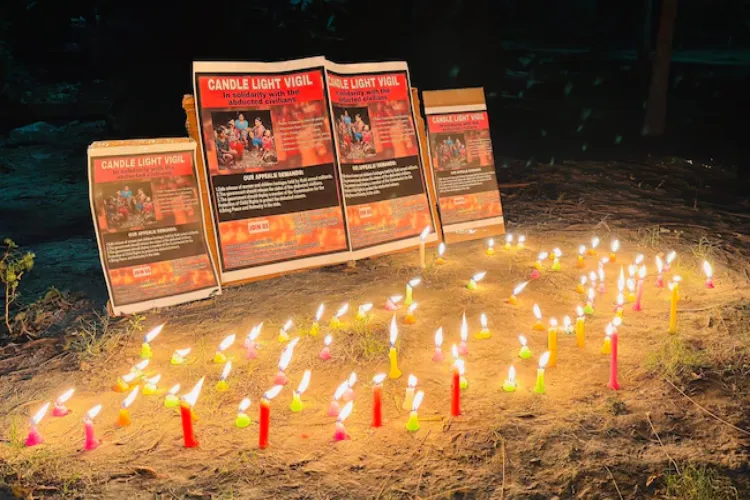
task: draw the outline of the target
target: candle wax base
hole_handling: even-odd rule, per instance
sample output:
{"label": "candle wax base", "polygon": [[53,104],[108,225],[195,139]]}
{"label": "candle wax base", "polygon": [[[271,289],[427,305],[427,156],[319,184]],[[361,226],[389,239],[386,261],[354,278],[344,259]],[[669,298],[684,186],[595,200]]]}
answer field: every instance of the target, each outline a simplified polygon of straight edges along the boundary
{"label": "candle wax base", "polygon": [[341,324],[341,322],[336,318],[332,318],[329,324],[330,328],[332,329],[336,329],[340,328]]}
{"label": "candle wax base", "polygon": [[472,280],[467,284],[467,289],[471,290],[475,290],[478,288],[476,282]]}
{"label": "candle wax base", "polygon": [[92,451],[98,448],[101,444],[101,440],[97,439],[96,438],[93,442],[87,443],[84,446],[84,450],[87,451]]}
{"label": "candle wax base", "polygon": [[239,428],[245,428],[249,426],[251,422],[251,421],[250,417],[246,414],[238,414],[235,420],[235,426]]}
{"label": "candle wax base", "polygon": [[593,315],[594,313],[594,309],[592,305],[588,304],[584,307],[584,313],[587,315]]}
{"label": "candle wax base", "polygon": [[640,304],[637,303],[633,305],[632,310],[638,312],[638,311],[642,311],[642,308]]}
{"label": "candle wax base", "polygon": [[319,334],[319,325],[316,321],[315,323],[313,323],[309,331],[309,335],[315,337]]}
{"label": "candle wax base", "polygon": [[586,293],[585,292],[584,287],[580,284],[578,284],[576,288],[576,292],[580,294]]}
{"label": "candle wax base", "polygon": [[121,393],[127,392],[130,388],[129,384],[125,382],[121,379],[118,379],[116,383],[113,387],[113,391],[118,392],[123,392]]}
{"label": "candle wax base", "polygon": [[150,395],[155,395],[157,392],[157,387],[151,384],[145,384],[143,388],[142,393],[147,396]]}
{"label": "candle wax base", "polygon": [[707,281],[705,286],[707,289],[711,289],[715,288],[713,281],[709,280],[710,281]]}
{"label": "candle wax base", "polygon": [[623,309],[621,308],[617,308],[617,309],[615,312],[615,316],[621,318],[623,317]]}
{"label": "candle wax base", "polygon": [[528,346],[522,346],[522,347],[519,352],[519,357],[522,359],[529,359],[532,357],[532,353]]}
{"label": "candle wax base", "polygon": [[257,359],[257,358],[259,354],[256,346],[252,344],[252,346],[247,348],[246,355],[246,359],[251,360]]}
{"label": "candle wax base", "polygon": [[436,350],[432,358],[433,363],[434,362],[440,362],[444,361],[444,355],[442,351],[443,350]]}
{"label": "candle wax base", "polygon": [[663,288],[664,284],[663,283],[663,279],[661,275],[660,274],[657,278],[655,286],[658,288]]}
{"label": "candle wax base", "polygon": [[469,354],[468,349],[466,342],[462,342],[459,344],[458,349],[458,353],[463,356],[467,356]]}
{"label": "candle wax base", "polygon": [[599,294],[605,294],[606,292],[606,288],[604,284],[600,284],[597,291],[598,291]]}
{"label": "candle wax base", "polygon": [[530,274],[530,278],[533,279],[538,279],[541,277],[541,273],[537,269],[533,269],[531,273]]}
{"label": "candle wax base", "polygon": [[332,417],[338,417],[338,416],[340,412],[340,405],[336,402],[334,401],[330,403],[327,414]]}
{"label": "candle wax base", "polygon": [[611,342],[609,338],[606,338],[602,346],[601,350],[601,354],[607,355],[611,354]]}
{"label": "candle wax base", "polygon": [[587,255],[591,256],[595,256],[597,255],[597,251],[593,249],[588,249],[587,251]]}
{"label": "candle wax base", "polygon": [[517,386],[515,382],[511,382],[507,380],[506,380],[503,385],[503,390],[506,392],[513,392],[515,391]]}
{"label": "candle wax base", "polygon": [[284,372],[279,371],[276,376],[275,378],[274,385],[287,385],[288,381],[286,376]]}
{"label": "candle wax base", "polygon": [[633,303],[631,302],[635,302],[636,298],[635,294],[631,293],[629,293],[627,297],[627,301]]}
{"label": "candle wax base", "polygon": [[416,320],[415,316],[410,314],[405,316],[404,321],[405,324],[410,325],[415,324]]}
{"label": "candle wax base", "polygon": [[390,311],[394,311],[398,309],[398,305],[393,302],[389,299],[384,306],[385,310]]}
{"label": "candle wax base", "polygon": [[558,261],[552,264],[551,270],[556,272],[561,270],[561,266]]}
{"label": "candle wax base", "polygon": [[295,394],[293,398],[293,400],[290,405],[290,410],[293,412],[300,412],[304,409],[304,405],[299,396]]}
{"label": "candle wax base", "polygon": [[407,431],[411,432],[415,432],[419,430],[420,426],[416,412],[412,412],[406,424],[406,427]]}
{"label": "candle wax base", "polygon": [[126,409],[121,409],[118,415],[118,418],[115,424],[118,427],[125,427],[130,425],[131,421],[129,413]]}
{"label": "candle wax base", "polygon": [[70,410],[63,405],[55,405],[52,414],[55,417],[62,417],[66,416],[71,413],[71,410]]}
{"label": "candle wax base", "polygon": [[493,256],[495,255],[495,251],[494,248],[488,248],[486,251],[486,255],[489,256]]}
{"label": "candle wax base", "polygon": [[331,355],[330,351],[328,347],[324,347],[321,351],[318,357],[322,360],[329,360],[331,359]]}
{"label": "candle wax base", "polygon": [[171,359],[170,360],[170,364],[173,365],[179,365],[184,364],[185,360],[185,359],[179,356],[173,355]]}
{"label": "candle wax base", "polygon": [[615,253],[611,253],[609,257],[609,263],[615,263],[616,261],[616,255]]}
{"label": "candle wax base", "polygon": [[291,339],[287,333],[282,331],[282,332],[279,333],[278,338],[278,342],[282,343],[287,342]]}
{"label": "candle wax base", "polygon": [[337,429],[334,434],[333,440],[336,441],[350,440],[351,438],[346,431],[342,429],[342,430]]}
{"label": "candle wax base", "polygon": [[43,443],[44,441],[42,437],[39,433],[36,427],[32,427],[29,432],[25,441],[24,445],[27,447],[35,446]]}
{"label": "candle wax base", "polygon": [[462,376],[460,379],[459,385],[460,389],[464,390],[468,388],[468,380],[464,377]]}
{"label": "candle wax base", "polygon": [[170,408],[175,408],[179,406],[179,399],[176,395],[170,394],[168,394],[165,398],[164,405],[165,407]]}
{"label": "candle wax base", "polygon": [[512,294],[508,300],[508,304],[512,305],[516,305],[518,304],[518,300],[516,296],[513,295]]}
{"label": "candle wax base", "polygon": [[220,352],[217,352],[214,357],[213,359],[213,363],[218,364],[222,364],[226,363],[227,359],[226,355]]}
{"label": "candle wax base", "polygon": [[584,261],[582,257],[579,257],[577,261],[576,267],[579,268],[584,268],[585,266]]}
{"label": "candle wax base", "polygon": [[544,325],[539,321],[538,321],[533,325],[532,330],[537,331],[545,331],[546,329]]}
{"label": "candle wax base", "polygon": [[491,338],[491,333],[488,329],[484,329],[479,332],[475,334],[475,338],[481,340],[486,340]]}
{"label": "candle wax base", "polygon": [[148,359],[152,358],[152,352],[149,344],[148,344],[143,343],[142,346],[140,354],[141,359]]}
{"label": "candle wax base", "polygon": [[616,390],[615,391],[620,389],[620,387],[619,383],[615,380],[613,381],[609,381],[607,387],[612,390]]}
{"label": "candle wax base", "polygon": [[220,380],[216,385],[216,390],[219,392],[225,392],[227,391],[229,387],[227,382],[223,380]]}
{"label": "candle wax base", "polygon": [[435,259],[435,263],[438,265],[441,265],[445,263],[445,259],[440,257],[439,257]]}
{"label": "candle wax base", "polygon": [[535,394],[544,394],[546,393],[546,389],[543,380],[541,383],[538,379],[534,390]]}

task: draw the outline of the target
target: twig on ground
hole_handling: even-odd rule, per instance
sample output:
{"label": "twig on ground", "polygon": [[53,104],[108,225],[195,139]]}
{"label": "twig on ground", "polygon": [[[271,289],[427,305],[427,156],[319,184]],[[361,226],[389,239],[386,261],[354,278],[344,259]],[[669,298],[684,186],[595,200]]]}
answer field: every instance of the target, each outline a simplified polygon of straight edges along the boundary
{"label": "twig on ground", "polygon": [[608,466],[604,465],[605,468],[609,474],[610,478],[611,478],[617,492],[620,499],[620,500],[624,500],[623,496],[613,475],[611,471]]}
{"label": "twig on ground", "polygon": [[701,405],[694,400],[690,397],[683,391],[677,387],[674,383],[665,378],[665,381],[696,406],[703,411],[718,421],[750,437],[750,432],[731,423],[723,419]]}
{"label": "twig on ground", "polygon": [[650,413],[647,411],[646,416],[647,420],[662,449],[667,457],[673,464],[678,475],[681,475],[680,469],[676,462],[669,454],[666,450],[663,443],[650,418]]}

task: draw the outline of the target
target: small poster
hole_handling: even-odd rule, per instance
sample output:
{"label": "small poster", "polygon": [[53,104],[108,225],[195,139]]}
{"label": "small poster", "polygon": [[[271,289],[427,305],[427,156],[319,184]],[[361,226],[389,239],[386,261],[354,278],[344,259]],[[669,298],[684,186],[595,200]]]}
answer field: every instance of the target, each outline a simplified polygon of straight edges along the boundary
{"label": "small poster", "polygon": [[350,258],[344,212],[335,157],[323,58],[311,58],[279,63],[226,63],[194,62],[194,80],[200,137],[206,166],[214,227],[217,237],[222,282],[238,281],[291,270],[343,262]]}
{"label": "small poster", "polygon": [[460,89],[443,91],[423,92],[431,162],[435,179],[435,186],[443,229],[446,233],[464,231],[495,225],[502,232],[504,222],[500,196],[498,189],[488,117],[482,89]]}
{"label": "small poster", "polygon": [[159,139],[106,142],[95,142],[88,149],[90,202],[99,249],[112,308],[115,315],[128,314],[205,298],[220,292],[218,276],[207,247],[199,185],[196,174],[196,143],[188,139]]}
{"label": "small poster", "polygon": [[427,241],[435,241],[437,237],[423,172],[419,141],[416,131],[407,64],[402,62],[343,65],[327,62],[327,71],[331,105],[331,114],[334,127],[350,241],[355,259],[411,247],[419,244],[419,235],[427,227],[431,228]]}

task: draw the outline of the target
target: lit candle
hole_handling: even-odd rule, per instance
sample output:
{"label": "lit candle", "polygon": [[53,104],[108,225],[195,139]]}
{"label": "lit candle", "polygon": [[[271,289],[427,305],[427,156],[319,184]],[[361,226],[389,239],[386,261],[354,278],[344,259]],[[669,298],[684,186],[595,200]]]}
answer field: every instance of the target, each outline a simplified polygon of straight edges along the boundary
{"label": "lit candle", "polygon": [[628,290],[627,301],[630,302],[634,302],[636,298],[635,291],[636,286],[635,284],[635,280],[632,278],[628,278],[627,281],[627,286]]}
{"label": "lit candle", "polygon": [[390,345],[389,354],[390,368],[388,376],[392,379],[397,379],[401,377],[402,373],[398,367],[398,363],[396,346],[396,342],[398,335],[398,328],[396,323],[396,319],[394,314],[390,326]]}
{"label": "lit candle", "polygon": [[672,262],[674,261],[676,257],[676,253],[675,251],[671,251],[667,256],[664,270],[665,272],[669,272],[670,271]]}
{"label": "lit candle", "polygon": [[217,392],[226,392],[229,388],[227,380],[229,374],[231,370],[232,363],[230,359],[225,365],[222,371],[221,377],[219,381],[217,382],[216,387]]}
{"label": "lit candle", "polygon": [[669,284],[669,288],[671,291],[670,312],[669,319],[668,333],[676,333],[677,329],[677,303],[679,299],[679,284],[682,279],[678,276],[674,276],[671,283]]}
{"label": "lit candle", "polygon": [[179,406],[179,399],[177,395],[180,389],[180,384],[178,383],[171,387],[168,391],[165,397],[164,406],[168,408],[174,408]]}
{"label": "lit candle", "polygon": [[331,360],[330,346],[333,339],[332,335],[328,334],[324,339],[324,346],[319,355],[320,360]]}
{"label": "lit candle", "polygon": [[661,258],[657,255],[655,258],[655,261],[657,269],[656,288],[663,288],[664,284],[663,283],[663,270],[664,266]]}
{"label": "lit candle", "polygon": [[340,328],[342,324],[340,319],[348,310],[350,304],[346,303],[341,306],[337,312],[331,320],[329,325],[331,329],[335,330]]}
{"label": "lit candle", "polygon": [[622,317],[623,312],[624,298],[625,279],[623,266],[621,266],[620,272],[617,283],[618,289],[618,294],[616,298],[616,303],[615,312],[617,316]]}
{"label": "lit candle", "polygon": [[513,289],[512,294],[507,302],[512,305],[516,305],[518,304],[518,300],[517,296],[522,292],[529,282],[527,281],[518,285]]}
{"label": "lit candle", "polygon": [[644,285],[644,281],[646,274],[646,265],[640,267],[638,274],[637,290],[636,295],[636,300],[633,306],[634,311],[642,311],[642,298]]}
{"label": "lit candle", "polygon": [[149,364],[150,360],[146,359],[141,361],[133,366],[130,373],[134,375],[135,377],[139,379],[144,376],[143,372]]}
{"label": "lit candle", "polygon": [[545,251],[543,251],[538,254],[538,258],[533,267],[534,267],[535,270],[540,271],[543,269],[543,261],[547,258],[549,254]]}
{"label": "lit candle", "polygon": [[190,352],[191,352],[191,348],[187,348],[183,349],[178,349],[174,351],[170,360],[170,364],[175,365],[181,365],[186,363],[186,359]]}
{"label": "lit candle", "polygon": [[586,290],[585,286],[587,282],[587,277],[584,275],[582,275],[579,280],[579,282],[576,288],[576,292],[580,294],[584,294]]}
{"label": "lit candle", "polygon": [[552,268],[550,268],[554,271],[560,271],[561,269],[560,260],[559,260],[562,254],[561,250],[559,248],[555,248],[552,253],[553,257],[553,261]]}
{"label": "lit candle", "polygon": [[707,261],[703,261],[703,269],[706,276],[705,287],[710,289],[714,289],[713,276],[713,272],[711,264]]}
{"label": "lit candle", "polygon": [[532,355],[531,351],[527,344],[527,340],[524,335],[519,335],[518,339],[521,345],[521,348],[519,352],[519,357],[522,359],[529,359]]}
{"label": "lit candle", "polygon": [[480,318],[481,329],[476,335],[475,333],[475,338],[482,340],[485,340],[491,338],[491,333],[488,328],[488,324],[487,317],[485,313],[481,313]]}
{"label": "lit candle", "polygon": [[333,439],[336,441],[348,440],[350,437],[346,430],[344,426],[344,422],[348,417],[351,413],[353,408],[353,401],[349,401],[344,407],[339,414],[335,426],[335,430]]}
{"label": "lit candle", "polygon": [[613,390],[618,390],[620,386],[617,379],[617,367],[618,345],[618,333],[616,329],[613,329],[610,338],[611,349],[610,366],[610,375],[607,387]]}
{"label": "lit candle", "polygon": [[421,283],[421,278],[414,278],[407,282],[406,287],[404,304],[407,306],[411,305],[413,302],[413,288]]}
{"label": "lit candle", "polygon": [[144,338],[141,348],[140,357],[143,359],[150,359],[152,356],[152,352],[150,344],[161,332],[163,328],[164,324],[161,324],[156,327],[147,333]]}
{"label": "lit candle", "polygon": [[584,260],[584,256],[586,252],[586,246],[584,245],[580,245],[578,251],[577,261],[576,266],[578,268],[584,268],[585,266]]}
{"label": "lit candle", "polygon": [[41,435],[38,431],[38,425],[44,417],[49,409],[50,403],[46,402],[42,407],[30,420],[30,425],[29,432],[25,441],[25,446],[30,447],[38,445],[44,441]]}
{"label": "lit candle", "polygon": [[585,314],[589,315],[593,315],[594,313],[595,292],[593,288],[588,289],[587,301],[585,305],[584,310]]}
{"label": "lit candle", "polygon": [[437,255],[435,259],[435,263],[439,265],[445,264],[445,260],[444,255],[446,247],[445,243],[441,242],[438,247],[438,250]]}
{"label": "lit candle", "polygon": [[506,392],[513,392],[517,389],[517,384],[515,379],[516,371],[513,365],[510,365],[508,373],[508,377],[505,381],[503,385],[503,390]]}
{"label": "lit candle", "polygon": [[459,354],[464,356],[468,355],[468,348],[467,344],[468,334],[468,324],[466,318],[465,311],[462,316],[462,320],[460,330],[460,337],[461,341],[458,350]]}
{"label": "lit candle", "polygon": [[598,270],[598,283],[599,281],[598,291],[601,295],[606,293],[605,281],[605,274],[604,270],[601,266]]}
{"label": "lit candle", "polygon": [[385,310],[392,311],[396,311],[399,307],[398,303],[402,300],[403,296],[399,295],[395,295],[388,298],[385,304]]}
{"label": "lit candle", "polygon": [[222,364],[226,363],[227,359],[225,352],[234,342],[236,337],[235,334],[232,334],[227,337],[220,343],[213,359],[214,364]]}
{"label": "lit candle", "polygon": [[461,374],[463,370],[463,360],[459,359],[456,359],[453,364],[451,391],[451,415],[455,417],[460,415],[461,412],[460,407],[460,391],[461,389],[460,384]]}
{"label": "lit candle", "polygon": [[158,374],[150,378],[147,378],[143,388],[143,394],[147,396],[148,395],[155,395],[158,391],[158,383],[161,378],[161,374]]}
{"label": "lit candle", "polygon": [[125,375],[118,377],[116,384],[112,387],[115,392],[127,392],[130,388],[130,383],[136,378],[136,374],[131,372]]}
{"label": "lit candle", "polygon": [[515,248],[519,251],[524,250],[525,246],[525,236],[523,235],[519,235],[517,242],[517,247]]}
{"label": "lit candle", "polygon": [[420,266],[422,269],[426,269],[425,249],[425,245],[426,239],[429,234],[431,230],[431,226],[426,226],[421,233],[420,236],[419,254],[420,258]]}
{"label": "lit candle", "polygon": [[274,384],[282,386],[286,385],[288,382],[285,372],[293,356],[294,352],[294,348],[299,340],[299,337],[296,337],[293,341],[288,344],[286,348],[282,352],[278,365],[278,371],[275,380]]}
{"label": "lit candle", "polygon": [[351,401],[355,399],[356,395],[353,388],[356,383],[358,379],[356,373],[352,372],[347,380],[346,385],[345,391],[343,392],[342,397],[343,401],[346,402]]}
{"label": "lit candle", "polygon": [[568,335],[573,334],[574,332],[570,317],[566,315],[563,319],[563,332]]}
{"label": "lit candle", "polygon": [[72,412],[64,405],[70,398],[73,394],[76,389],[72,388],[67,390],[58,397],[55,401],[53,409],[52,415],[56,417],[63,417],[67,415]]}
{"label": "lit candle", "polygon": [[616,262],[616,254],[619,249],[620,245],[620,243],[618,239],[616,239],[611,242],[610,249],[611,247],[611,252],[609,258],[609,262],[614,263]]}
{"label": "lit candle", "polygon": [[337,417],[341,410],[339,402],[344,394],[348,387],[347,381],[338,386],[334,394],[328,409],[328,415],[332,417]]}
{"label": "lit candle", "polygon": [[357,320],[365,322],[368,320],[368,312],[372,309],[373,305],[372,303],[367,303],[359,306],[356,316]]}
{"label": "lit candle", "polygon": [[[495,243],[493,238],[490,238],[487,242],[486,256],[493,256],[495,255],[495,251],[494,246]],[[507,250],[509,249],[509,245],[506,241],[505,249]]]}
{"label": "lit candle", "polygon": [[325,309],[325,306],[322,302],[318,307],[312,324],[310,330],[310,335],[314,337],[318,335],[320,327],[319,324]]}
{"label": "lit candle", "polygon": [[411,409],[414,400],[415,390],[418,380],[415,376],[410,374],[408,378],[408,383],[407,387],[405,391],[405,397],[402,405],[402,409],[407,410]]}
{"label": "lit candle", "polygon": [[546,394],[545,378],[544,380],[545,367],[549,360],[550,356],[550,352],[544,352],[540,358],[537,373],[537,377],[534,392],[538,394]]}
{"label": "lit candle", "polygon": [[415,432],[419,430],[420,426],[418,418],[418,410],[420,406],[424,396],[424,391],[418,391],[413,400],[411,407],[411,411],[409,417],[407,421],[406,426],[407,431],[411,432]]}
{"label": "lit candle", "polygon": [[85,441],[84,446],[84,450],[89,451],[96,449],[101,443],[95,436],[95,432],[93,424],[93,419],[101,412],[102,406],[100,403],[87,411],[83,419],[84,423]]}
{"label": "lit candle", "polygon": [[258,349],[259,346],[257,340],[260,334],[263,325],[263,321],[260,324],[256,325],[251,329],[246,338],[244,344],[246,351],[246,358],[249,360],[253,360],[257,358],[259,354]]}
{"label": "lit candle", "polygon": [[[513,235],[508,233],[505,237],[505,242],[504,249],[507,251],[511,249],[511,247],[513,240]],[[493,243],[494,245],[494,240]]]}
{"label": "lit candle", "polygon": [[280,392],[284,387],[280,385],[275,385],[274,387],[264,393],[261,399],[260,407],[259,426],[259,448],[264,449],[268,447],[269,443],[270,413],[270,406],[271,402]]}
{"label": "lit candle", "polygon": [[485,276],[487,272],[481,272],[476,274],[471,277],[467,286],[468,290],[474,290],[478,289],[478,287],[477,283],[482,280]]}
{"label": "lit candle", "polygon": [[280,343],[288,342],[290,338],[288,332],[291,327],[293,323],[292,319],[288,319],[281,328],[279,332],[278,339]]}
{"label": "lit candle", "polygon": [[548,337],[547,347],[550,354],[549,359],[548,365],[551,367],[556,367],[557,357],[557,333],[558,329],[557,326],[558,324],[556,318],[551,318],[549,322]]}
{"label": "lit candle", "polygon": [[382,398],[383,382],[387,374],[379,374],[373,377],[373,387],[372,391],[373,403],[373,410],[372,427],[378,428],[382,426]]}
{"label": "lit candle", "polygon": [[597,287],[598,273],[593,271],[592,270],[589,274],[589,284],[590,288],[596,289]]}
{"label": "lit candle", "polygon": [[533,310],[533,314],[535,317],[535,322],[533,325],[532,329],[536,331],[544,331],[545,328],[542,322],[542,314],[540,309],[538,305],[534,303]]}
{"label": "lit candle", "polygon": [[116,423],[116,427],[125,427],[131,425],[131,420],[129,412],[129,408],[135,400],[140,388],[139,386],[136,386],[122,402],[121,405]]}
{"label": "lit candle", "polygon": [[311,370],[305,370],[302,378],[300,382],[296,391],[293,391],[293,399],[290,405],[291,412],[300,412],[304,408],[304,404],[301,398],[302,396],[309,386],[310,381],[311,377]]}
{"label": "lit candle", "polygon": [[576,343],[579,348],[583,348],[585,344],[585,317],[583,308],[579,305],[576,309],[577,317],[575,327],[576,339]]}
{"label": "lit candle", "polygon": [[240,403],[238,409],[238,413],[235,419],[235,426],[239,428],[245,428],[249,426],[251,422],[251,418],[249,416],[247,412],[251,404],[251,400],[246,397]]}
{"label": "lit candle", "polygon": [[605,328],[605,338],[601,350],[601,354],[607,355],[611,353],[611,336],[614,330],[613,324],[609,322]]}
{"label": "lit candle", "polygon": [[414,302],[408,307],[406,315],[404,319],[404,323],[410,325],[415,323],[416,321],[415,315],[415,311],[417,307],[417,302]]}
{"label": "lit candle", "polygon": [[442,350],[443,338],[443,328],[439,327],[435,334],[435,351],[432,360],[435,362],[442,362],[444,359],[444,355]]}
{"label": "lit candle", "polygon": [[587,252],[589,256],[596,256],[597,254],[596,248],[597,248],[601,240],[597,237],[593,237],[591,243],[591,245]]}

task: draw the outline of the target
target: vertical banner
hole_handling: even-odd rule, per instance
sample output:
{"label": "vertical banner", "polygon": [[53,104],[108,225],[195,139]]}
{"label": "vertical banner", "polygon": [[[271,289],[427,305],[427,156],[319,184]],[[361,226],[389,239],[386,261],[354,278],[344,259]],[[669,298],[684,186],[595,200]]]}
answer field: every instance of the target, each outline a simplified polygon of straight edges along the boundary
{"label": "vertical banner", "polygon": [[430,159],[432,166],[441,220],[447,241],[458,239],[474,239],[504,232],[504,219],[497,182],[487,110],[482,89],[458,89],[452,90],[423,92]]}
{"label": "vertical banner", "polygon": [[406,249],[419,244],[419,235],[425,227],[431,227],[428,242],[437,240],[421,159],[419,140],[416,133],[407,65],[402,62],[342,65],[326,62],[332,119],[340,169],[343,195],[347,218],[347,227],[354,259]]}
{"label": "vertical banner", "polygon": [[216,234],[222,282],[240,281],[302,268],[339,263],[350,258],[343,208],[335,159],[323,58],[310,58],[280,63],[225,63],[195,62],[193,70],[198,120],[211,201],[212,217]]}
{"label": "vertical banner", "polygon": [[218,277],[207,247],[199,185],[196,174],[196,144],[188,139],[157,139],[93,143],[88,150],[88,168],[90,201],[101,261],[104,271],[112,309],[115,315],[128,314],[204,298],[220,292]]}

